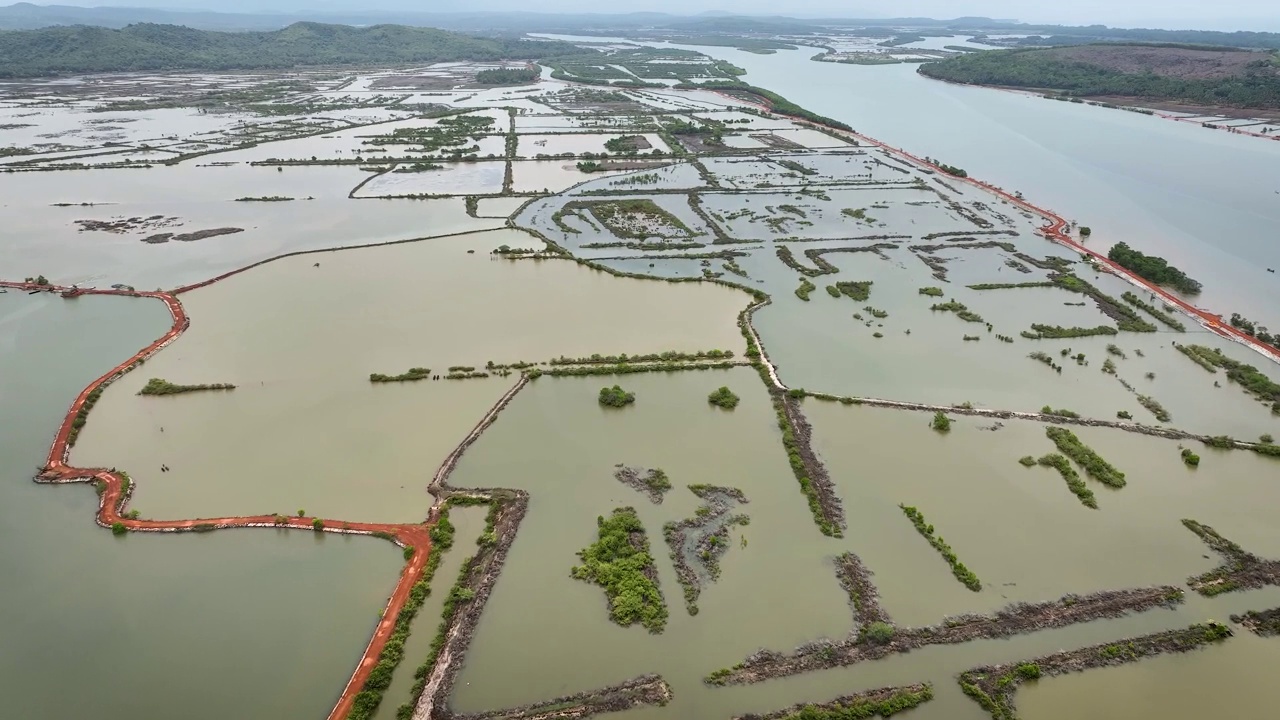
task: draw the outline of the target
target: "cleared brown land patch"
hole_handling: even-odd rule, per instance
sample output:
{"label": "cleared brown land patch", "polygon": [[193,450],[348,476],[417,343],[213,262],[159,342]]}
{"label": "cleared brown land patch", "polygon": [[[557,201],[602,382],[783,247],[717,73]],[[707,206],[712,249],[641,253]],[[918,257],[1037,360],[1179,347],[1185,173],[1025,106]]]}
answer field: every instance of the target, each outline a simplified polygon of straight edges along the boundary
{"label": "cleared brown land patch", "polygon": [[[1251,65],[1261,61],[1269,61],[1272,56],[1265,52],[1242,50],[1207,50],[1171,47],[1122,45],[1081,45],[1047,49],[1041,52],[1061,60],[1086,64],[1128,74],[1144,74],[1149,72],[1159,76],[1187,79],[1221,79],[1242,76]],[[1280,75],[1280,65],[1273,65],[1273,72]]]}

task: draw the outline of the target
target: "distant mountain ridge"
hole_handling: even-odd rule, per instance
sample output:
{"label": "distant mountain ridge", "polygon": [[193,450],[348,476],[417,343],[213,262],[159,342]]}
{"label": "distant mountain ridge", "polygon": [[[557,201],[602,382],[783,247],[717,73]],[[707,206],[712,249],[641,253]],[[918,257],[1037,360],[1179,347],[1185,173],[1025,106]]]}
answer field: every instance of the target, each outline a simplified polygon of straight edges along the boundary
{"label": "distant mountain ridge", "polygon": [[136,71],[191,70],[263,70],[325,65],[393,64],[470,60],[533,59],[549,55],[582,54],[584,50],[563,42],[481,37],[437,29],[396,25],[377,25],[363,28],[300,21],[276,31],[219,32],[174,25],[143,23],[116,29],[80,25],[32,30],[0,32],[0,77],[35,77],[52,75]]}

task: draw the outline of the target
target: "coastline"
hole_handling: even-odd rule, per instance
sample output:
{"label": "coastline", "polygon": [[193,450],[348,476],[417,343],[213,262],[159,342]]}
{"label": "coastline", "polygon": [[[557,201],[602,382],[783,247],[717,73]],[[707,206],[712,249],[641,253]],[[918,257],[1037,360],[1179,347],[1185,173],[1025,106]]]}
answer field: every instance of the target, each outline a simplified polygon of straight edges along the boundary
{"label": "coastline", "polygon": [[[1195,120],[1193,117],[1218,116],[1217,111],[1229,110],[1233,113],[1249,113],[1249,108],[1216,108],[1204,106],[1186,106],[1189,112],[1193,108],[1204,111],[1203,115],[1184,117],[1172,114],[1157,106],[1174,104],[1174,101],[1160,100],[1153,100],[1150,107],[1143,105],[1113,103],[1112,100],[1121,100],[1112,96],[1097,96],[1097,98],[1079,97],[1081,104],[1140,113],[1163,119],[1187,123],[1210,129],[1226,131],[1232,134],[1243,135],[1266,140],[1280,141],[1280,133],[1264,134],[1205,121]],[[1050,88],[1038,89],[979,83],[971,83],[949,80],[933,77],[917,69],[917,74],[932,81],[961,86],[974,87],[1013,93],[1034,97],[1052,99],[1048,94],[1056,91]],[[1238,119],[1224,115],[1225,120]],[[1240,117],[1254,117],[1249,114],[1244,114]],[[1280,118],[1275,122],[1280,125]]]}

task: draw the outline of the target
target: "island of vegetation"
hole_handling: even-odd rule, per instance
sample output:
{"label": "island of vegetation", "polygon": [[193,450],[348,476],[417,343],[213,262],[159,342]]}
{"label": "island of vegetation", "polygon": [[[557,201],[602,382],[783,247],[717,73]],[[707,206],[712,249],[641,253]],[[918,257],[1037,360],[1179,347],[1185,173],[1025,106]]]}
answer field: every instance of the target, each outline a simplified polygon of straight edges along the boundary
{"label": "island of vegetation", "polygon": [[599,393],[598,400],[600,405],[608,407],[620,408],[635,402],[635,394],[624,390],[618,385],[613,385],[615,386],[602,388]]}
{"label": "island of vegetation", "polygon": [[1200,47],[1170,44],[1162,45],[1103,43],[1060,47],[969,53],[920,66],[919,72],[929,77],[954,82],[1058,91],[1069,97],[1105,97],[1188,103],[1195,105],[1269,109],[1280,108],[1280,68],[1271,53],[1224,47]]}
{"label": "island of vegetation", "polygon": [[729,410],[733,409],[739,404],[740,398],[726,386],[723,386],[708,396],[709,403],[718,407]]}
{"label": "island of vegetation", "polygon": [[667,607],[657,583],[658,577],[644,527],[631,506],[614,509],[609,518],[598,517],[598,540],[578,553],[583,564],[572,568],[571,574],[574,578],[595,583],[604,588],[608,601],[610,618],[616,623],[625,627],[638,622],[652,633],[660,633],[664,629],[668,616]]}
{"label": "island of vegetation", "polygon": [[423,380],[431,377],[431,370],[428,368],[414,367],[403,373],[394,376],[377,373],[370,374],[370,382],[377,383],[406,382]]}
{"label": "island of vegetation", "polygon": [[537,80],[540,72],[535,68],[522,68],[513,68],[488,69],[477,72],[475,78],[476,82],[483,85],[513,85],[528,84]]}
{"label": "island of vegetation", "polygon": [[170,395],[213,390],[234,390],[237,386],[227,383],[201,384],[176,384],[160,378],[151,378],[145,386],[139,391],[137,395],[154,396]]}

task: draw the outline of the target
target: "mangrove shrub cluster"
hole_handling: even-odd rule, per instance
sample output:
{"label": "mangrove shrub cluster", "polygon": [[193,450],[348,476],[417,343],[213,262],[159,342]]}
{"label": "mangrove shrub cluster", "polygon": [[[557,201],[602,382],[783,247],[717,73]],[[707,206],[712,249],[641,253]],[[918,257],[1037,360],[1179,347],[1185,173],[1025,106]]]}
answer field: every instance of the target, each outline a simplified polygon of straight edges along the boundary
{"label": "mangrove shrub cluster", "polygon": [[1109,259],[1143,278],[1160,285],[1168,286],[1189,295],[1199,294],[1202,287],[1200,283],[1192,279],[1176,267],[1168,264],[1166,260],[1158,256],[1148,255],[1132,249],[1125,242],[1119,242],[1108,251]]}
{"label": "mangrove shrub cluster", "polygon": [[407,382],[428,379],[431,375],[431,370],[427,368],[415,367],[405,372],[394,376],[377,373],[370,374],[370,381],[374,383]]}
{"label": "mangrove shrub cluster", "polygon": [[501,68],[499,69],[488,69],[477,72],[475,78],[477,83],[487,85],[513,85],[531,83],[539,77],[539,71],[535,68]]}
{"label": "mangrove shrub cluster", "polygon": [[958,559],[951,547],[939,536],[935,535],[934,527],[926,522],[924,516],[917,508],[900,503],[900,508],[910,520],[917,530],[943,557],[951,567],[954,577],[971,590],[977,592],[982,589],[982,585],[978,577],[962,563]]}
{"label": "mangrove shrub cluster", "polygon": [[600,405],[615,408],[626,406],[635,402],[635,394],[624,390],[618,385],[613,385],[615,386],[602,388],[599,393],[598,400]]}
{"label": "mangrove shrub cluster", "polygon": [[733,409],[739,404],[740,398],[726,386],[722,386],[708,396],[708,403],[724,409]]}
{"label": "mangrove shrub cluster", "polygon": [[204,384],[175,384],[160,378],[151,378],[145,386],[139,391],[139,395],[155,396],[168,395],[214,390],[234,390],[236,385],[224,383]]}
{"label": "mangrove shrub cluster", "polygon": [[1052,426],[1046,428],[1046,436],[1054,442],[1059,451],[1083,467],[1089,476],[1110,487],[1119,489],[1126,485],[1124,473],[1118,470],[1089,447],[1081,442],[1075,434],[1066,428]]}
{"label": "mangrove shrub cluster", "polygon": [[639,622],[652,633],[659,633],[664,629],[668,614],[665,602],[656,582],[657,577],[645,532],[634,508],[624,507],[615,509],[609,518],[598,517],[598,540],[578,553],[584,564],[572,568],[571,573],[574,578],[598,584],[604,589],[609,602],[611,620],[624,627]]}

